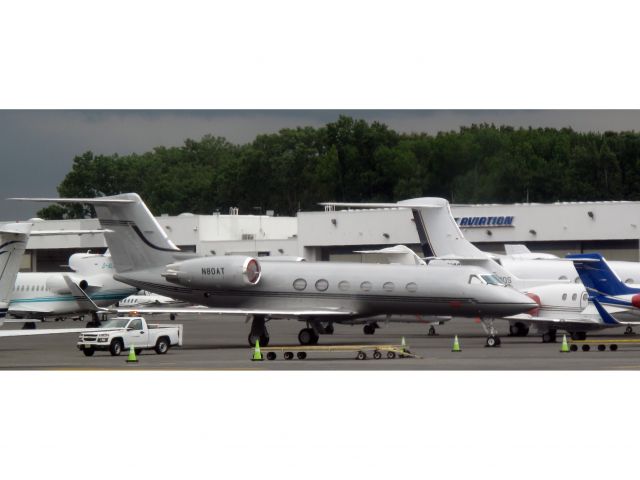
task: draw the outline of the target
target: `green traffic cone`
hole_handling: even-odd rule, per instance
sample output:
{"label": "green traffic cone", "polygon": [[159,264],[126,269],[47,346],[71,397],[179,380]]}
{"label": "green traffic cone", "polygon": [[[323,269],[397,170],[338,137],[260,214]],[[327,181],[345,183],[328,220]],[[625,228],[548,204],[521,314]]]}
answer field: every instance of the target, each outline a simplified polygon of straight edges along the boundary
{"label": "green traffic cone", "polygon": [[401,339],[401,348],[402,352],[406,352],[408,351],[404,335]]}
{"label": "green traffic cone", "polygon": [[565,333],[563,336],[563,339],[561,347],[560,352],[565,353],[570,351],[569,348],[566,335]]}
{"label": "green traffic cone", "polygon": [[459,343],[458,337],[459,336],[455,335],[454,341],[452,349],[452,352],[461,352],[460,344]]}
{"label": "green traffic cone", "polygon": [[256,339],[252,361],[261,361],[263,360],[262,355],[260,350],[260,346],[259,339]]}
{"label": "green traffic cone", "polygon": [[136,358],[135,348],[131,345],[130,347],[128,356],[126,362],[129,363],[137,363],[138,361],[137,356]]}

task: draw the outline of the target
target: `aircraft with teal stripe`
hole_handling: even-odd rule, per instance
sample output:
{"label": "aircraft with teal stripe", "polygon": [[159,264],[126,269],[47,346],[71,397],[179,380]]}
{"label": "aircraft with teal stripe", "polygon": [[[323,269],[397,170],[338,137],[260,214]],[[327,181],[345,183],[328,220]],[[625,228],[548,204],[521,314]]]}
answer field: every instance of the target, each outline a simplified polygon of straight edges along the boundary
{"label": "aircraft with teal stripe", "polygon": [[[68,317],[78,317],[84,314],[91,314],[94,322],[98,321],[96,307],[108,307],[137,292],[136,288],[114,280],[113,264],[109,254],[77,253],[69,257],[69,266],[73,272],[22,272],[18,273],[9,304],[8,316],[18,319],[24,319],[29,328],[35,326],[33,320],[61,319]],[[65,280],[65,276],[80,288],[93,302],[87,302],[85,297],[73,293]]]}

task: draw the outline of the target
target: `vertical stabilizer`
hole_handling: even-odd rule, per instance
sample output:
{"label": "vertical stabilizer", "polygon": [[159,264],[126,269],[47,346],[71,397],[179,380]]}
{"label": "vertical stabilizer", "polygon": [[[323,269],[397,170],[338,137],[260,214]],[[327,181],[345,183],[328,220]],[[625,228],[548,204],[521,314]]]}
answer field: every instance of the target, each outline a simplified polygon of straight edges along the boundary
{"label": "vertical stabilizer", "polygon": [[13,223],[0,226],[0,318],[5,316],[15,283],[32,226],[30,223]]}
{"label": "vertical stabilizer", "polygon": [[574,266],[579,275],[582,282],[592,297],[603,296],[611,296],[633,294],[638,293],[638,289],[627,286],[616,274],[610,267],[602,255],[595,253],[589,254],[575,254],[567,255],[566,258],[573,260]]}
{"label": "vertical stabilizer", "polygon": [[138,195],[134,193],[126,193],[117,195],[93,198],[21,198],[16,200],[26,200],[42,202],[71,203],[81,203],[88,204],[93,206],[103,228],[107,229],[105,236],[113,261],[114,267],[117,273],[121,273],[164,266],[173,262],[184,255],[171,241]]}

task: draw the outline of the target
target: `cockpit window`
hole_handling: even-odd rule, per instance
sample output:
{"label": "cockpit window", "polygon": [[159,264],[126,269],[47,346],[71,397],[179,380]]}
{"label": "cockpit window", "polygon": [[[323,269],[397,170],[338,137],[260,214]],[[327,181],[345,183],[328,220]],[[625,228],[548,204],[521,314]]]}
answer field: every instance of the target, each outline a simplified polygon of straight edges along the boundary
{"label": "cockpit window", "polygon": [[504,286],[504,283],[495,275],[482,275],[482,277],[488,285],[495,285]]}

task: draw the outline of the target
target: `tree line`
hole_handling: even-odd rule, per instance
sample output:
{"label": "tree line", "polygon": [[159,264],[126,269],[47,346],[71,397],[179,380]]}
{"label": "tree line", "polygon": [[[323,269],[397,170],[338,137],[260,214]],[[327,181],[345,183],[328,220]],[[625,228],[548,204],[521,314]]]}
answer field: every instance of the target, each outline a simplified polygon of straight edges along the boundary
{"label": "tree line", "polygon": [[[400,134],[383,124],[342,116],[320,128],[302,127],[257,136],[251,143],[236,145],[223,138],[208,135],[199,140],[188,139],[179,147],[157,147],[147,153],[126,155],[103,155],[87,152],[75,157],[72,168],[57,188],[62,197],[90,197],[137,191],[154,214],[191,212],[199,214],[226,213],[230,207],[237,207],[245,214],[274,210],[279,215],[293,215],[300,210],[316,210],[320,201],[392,201],[423,196],[440,196],[456,203],[490,203],[617,200],[640,200],[640,134],[635,132],[577,132],[569,128],[518,128],[481,124],[432,135],[425,133]],[[51,205],[37,214],[46,219],[78,218],[94,214],[89,207]]]}

